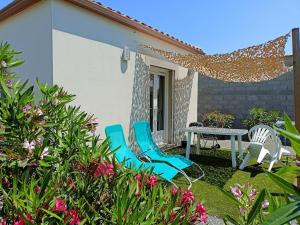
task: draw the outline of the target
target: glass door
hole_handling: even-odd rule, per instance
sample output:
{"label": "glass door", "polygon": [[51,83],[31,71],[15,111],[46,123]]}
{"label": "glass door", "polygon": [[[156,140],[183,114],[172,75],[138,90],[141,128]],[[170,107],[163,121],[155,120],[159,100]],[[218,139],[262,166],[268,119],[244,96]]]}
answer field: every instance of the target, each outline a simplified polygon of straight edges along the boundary
{"label": "glass door", "polygon": [[167,84],[168,74],[163,68],[160,72],[159,68],[151,70],[150,77],[150,124],[151,130],[156,141],[159,144],[167,143],[167,136],[168,128],[167,130],[168,125],[167,121],[168,113],[168,103],[167,105],[168,99],[168,93],[167,95],[168,88]]}

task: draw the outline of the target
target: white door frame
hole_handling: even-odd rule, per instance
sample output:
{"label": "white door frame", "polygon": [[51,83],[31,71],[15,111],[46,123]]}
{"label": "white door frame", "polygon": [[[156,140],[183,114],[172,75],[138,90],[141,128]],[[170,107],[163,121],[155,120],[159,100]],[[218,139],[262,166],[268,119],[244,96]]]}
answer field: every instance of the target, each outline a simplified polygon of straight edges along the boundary
{"label": "white door frame", "polygon": [[[170,74],[171,76],[170,70],[153,66],[151,66],[150,71],[150,76],[153,76],[154,85],[153,88],[153,104],[152,102],[153,110],[152,114],[153,116],[153,122],[152,120],[153,128],[153,135],[156,140],[158,144],[168,143],[169,121],[169,111],[173,111],[169,109],[169,87],[170,89],[169,84]],[[163,120],[164,124],[164,129],[162,130],[157,130],[157,124],[158,98],[159,76],[163,76],[165,78],[164,83],[164,100],[163,104],[164,118]]]}

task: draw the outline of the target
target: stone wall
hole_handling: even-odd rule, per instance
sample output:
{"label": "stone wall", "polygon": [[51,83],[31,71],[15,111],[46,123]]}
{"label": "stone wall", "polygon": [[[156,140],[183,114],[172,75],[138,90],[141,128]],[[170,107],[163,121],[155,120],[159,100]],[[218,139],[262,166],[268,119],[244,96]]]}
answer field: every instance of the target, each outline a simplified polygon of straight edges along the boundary
{"label": "stone wall", "polygon": [[[198,84],[198,120],[202,121],[202,115],[207,112],[216,111],[231,113],[235,115],[236,119],[234,126],[237,127],[241,127],[241,121],[247,117],[248,111],[251,107],[263,107],[269,110],[276,110],[281,112],[285,112],[293,118],[294,114],[293,93],[293,75],[291,71],[273,80],[256,83],[227,83],[201,75],[199,75]],[[287,58],[287,65],[291,67],[291,58]]]}

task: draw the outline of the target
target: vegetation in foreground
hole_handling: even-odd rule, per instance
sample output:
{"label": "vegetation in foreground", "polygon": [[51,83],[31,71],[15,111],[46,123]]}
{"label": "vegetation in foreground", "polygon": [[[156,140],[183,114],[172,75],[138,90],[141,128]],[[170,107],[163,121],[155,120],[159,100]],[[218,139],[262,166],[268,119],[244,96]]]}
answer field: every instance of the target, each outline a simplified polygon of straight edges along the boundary
{"label": "vegetation in foreground", "polygon": [[34,87],[14,80],[15,74],[12,73],[12,68],[21,65],[23,61],[14,57],[19,53],[15,51],[7,44],[1,44],[0,49],[0,86],[1,90],[0,107],[0,177],[0,225],[51,224],[150,224],[192,224],[198,221],[207,222],[206,210],[200,202],[196,203],[193,193],[189,190],[176,189],[167,185],[149,172],[136,172],[130,169],[124,169],[116,162],[106,140],[102,141],[94,134],[97,124],[93,116],[81,111],[79,107],[69,105],[75,97],[58,86],[49,86],[37,82],[38,94],[34,94]]}

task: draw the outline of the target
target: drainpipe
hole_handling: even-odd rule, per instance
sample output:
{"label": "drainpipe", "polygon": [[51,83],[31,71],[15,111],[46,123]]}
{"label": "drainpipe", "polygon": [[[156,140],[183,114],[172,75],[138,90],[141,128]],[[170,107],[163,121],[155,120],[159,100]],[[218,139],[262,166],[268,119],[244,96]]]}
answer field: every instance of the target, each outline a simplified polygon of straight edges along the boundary
{"label": "drainpipe", "polygon": [[[300,131],[300,45],[299,28],[295,28],[293,29],[292,30],[292,36],[293,56],[293,66],[294,86],[294,100],[295,120],[295,124],[298,131]],[[296,183],[297,187],[300,187],[300,179],[299,175],[296,179]],[[299,166],[300,168],[300,158],[298,155],[297,157],[297,166]]]}

